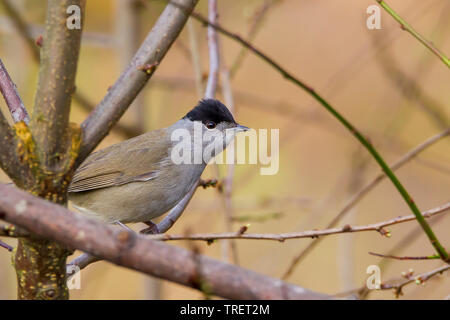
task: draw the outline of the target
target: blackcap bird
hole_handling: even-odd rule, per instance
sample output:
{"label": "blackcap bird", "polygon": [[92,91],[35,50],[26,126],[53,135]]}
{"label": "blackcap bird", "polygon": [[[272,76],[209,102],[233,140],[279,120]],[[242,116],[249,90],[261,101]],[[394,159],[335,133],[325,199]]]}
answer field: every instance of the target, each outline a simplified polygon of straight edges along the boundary
{"label": "blackcap bird", "polygon": [[[165,213],[175,206],[196,184],[210,159],[225,149],[236,133],[248,130],[248,128],[237,124],[227,107],[216,99],[204,99],[180,120],[168,127],[152,131],[105,148],[91,154],[76,171],[68,191],[69,199],[75,208],[84,214],[108,223],[124,223],[147,222]],[[188,135],[188,138],[181,139],[183,135]],[[209,152],[203,152],[209,148]]]}

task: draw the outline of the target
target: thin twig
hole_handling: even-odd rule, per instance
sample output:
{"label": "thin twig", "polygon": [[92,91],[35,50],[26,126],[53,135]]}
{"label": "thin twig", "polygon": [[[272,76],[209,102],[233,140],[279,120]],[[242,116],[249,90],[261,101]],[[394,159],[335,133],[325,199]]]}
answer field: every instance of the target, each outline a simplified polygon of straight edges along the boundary
{"label": "thin twig", "polygon": [[[401,216],[377,223],[359,226],[354,226],[346,225],[340,228],[334,228],[319,230],[314,230],[298,232],[273,234],[252,234],[248,233],[240,234],[239,232],[221,233],[202,234],[178,235],[161,234],[155,235],[149,235],[150,239],[157,240],[167,241],[172,240],[201,240],[209,242],[220,239],[242,239],[265,240],[272,240],[284,242],[285,240],[307,238],[316,238],[322,236],[358,232],[375,231],[384,236],[390,237],[390,231],[384,229],[389,226],[415,220],[415,215],[409,215],[407,216]],[[421,214],[423,218],[429,218],[435,215],[446,212],[450,207],[450,202],[449,202],[441,206],[428,210]]]}
{"label": "thin twig", "polygon": [[[386,178],[386,174],[382,172],[375,177],[375,178],[356,193],[347,203],[327,226],[327,228],[332,228],[360,201],[377,185]],[[403,156],[390,167],[393,171],[398,169],[418,155],[420,153],[441,139],[450,135],[450,127],[440,133],[428,139],[414,148]],[[295,257],[282,277],[284,279],[288,278],[292,273],[295,268],[312,250],[316,246],[320,243],[321,239],[319,238],[312,242]]]}
{"label": "thin twig", "polygon": [[[444,272],[450,269],[450,265],[447,264],[428,272],[423,273],[419,275],[415,276],[410,275],[407,279],[401,282],[396,284],[382,283],[379,290],[388,290],[393,289],[397,297],[403,294],[402,289],[407,285],[413,283],[419,284],[423,284],[435,276]],[[399,282],[398,281],[393,282]]]}
{"label": "thin twig", "polygon": [[[422,230],[421,230],[420,226],[416,226],[393,247],[389,251],[387,254],[389,256],[393,256],[399,253],[400,249],[404,249],[413,244],[418,235],[422,234]],[[365,284],[363,286],[357,289],[354,289],[353,293],[358,293],[358,298],[363,299],[367,299],[368,295],[369,295],[374,291],[369,289]],[[381,270],[386,270],[388,264],[395,260],[387,259],[382,259],[378,264]],[[435,225],[439,223],[446,215],[439,215],[429,222],[431,225]],[[337,294],[345,296],[349,295],[344,292]]]}
{"label": "thin twig", "polygon": [[198,13],[193,12],[192,16],[206,25],[214,27],[215,29],[246,47],[262,59],[276,70],[288,80],[292,82],[307,92],[315,99],[343,125],[352,133],[359,142],[363,145],[376,161],[389,178],[406,203],[414,214],[418,222],[426,234],[430,242],[441,257],[445,261],[449,259],[449,255],[437,238],[430,226],[422,216],[419,209],[412,198],[397,177],[389,167],[383,158],[378,152],[376,148],[344,117],[334,108],[319,94],[311,87],[296,77],[268,56],[238,35],[231,32],[216,24],[212,23]]}
{"label": "thin twig", "polygon": [[439,255],[421,256],[400,256],[388,255],[380,254],[372,252],[367,252],[371,255],[376,256],[383,258],[399,260],[425,260],[440,259],[440,257]]}
{"label": "thin twig", "polygon": [[[232,231],[234,211],[233,208],[232,196],[234,172],[235,167],[234,162],[230,164],[227,164],[226,169],[227,169],[225,178],[223,180],[223,191],[219,194],[222,198],[224,207],[226,231],[228,232]],[[224,58],[222,58],[221,65],[221,71],[220,71],[222,82],[222,94],[224,98],[225,103],[233,114],[236,114],[234,106],[234,99],[231,84],[230,72],[227,66]],[[231,250],[232,260],[235,264],[239,265],[239,258],[236,243],[234,240],[226,240],[229,241],[229,246]]]}
{"label": "thin twig", "polygon": [[[217,34],[216,29],[209,25],[207,29],[208,33],[209,62],[209,74],[204,97],[207,98],[214,98],[216,91],[218,83],[220,61],[219,46]],[[217,23],[218,16],[217,7],[217,0],[208,0],[208,16],[209,20],[213,23]]]}
{"label": "thin twig", "polygon": [[[360,298],[366,298],[369,293],[378,291],[383,290],[387,290],[394,289],[397,298],[403,294],[402,288],[407,285],[414,282],[417,284],[424,284],[428,280],[435,276],[444,272],[450,269],[450,265],[443,265],[443,266],[428,272],[419,275],[414,277],[413,274],[414,273],[412,269],[407,272],[402,272],[402,279],[393,279],[381,284],[379,289],[374,290],[368,289],[366,285],[361,287],[348,290],[332,295],[335,297],[345,297],[351,295],[356,295]],[[408,280],[403,280],[406,278]]]}
{"label": "thin twig", "polygon": [[[23,181],[30,177],[31,173],[31,169],[29,165],[23,161],[16,151],[19,149],[19,142],[17,138],[15,130],[11,127],[2,112],[0,110],[0,168],[15,182],[18,187],[23,187],[24,185]],[[8,88],[7,79],[3,77],[0,81],[0,86]],[[6,83],[2,81],[6,79]]]}
{"label": "thin twig", "polygon": [[440,59],[446,66],[450,68],[450,61],[448,57],[438,49],[429,41],[416,31],[388,5],[385,1],[381,0],[376,0],[380,5],[382,7],[399,23],[402,29],[408,32],[426,47]]}
{"label": "thin twig", "polygon": [[10,111],[12,117],[15,122],[24,121],[27,125],[30,119],[27,112],[25,107],[17,91],[16,85],[14,84],[9,75],[1,59],[0,60],[0,90]]}
{"label": "thin twig", "polygon": [[[210,26],[207,27],[208,36],[209,60],[209,73],[204,98],[214,98],[218,87],[220,70],[223,65],[223,59],[221,62],[220,45],[216,29]],[[234,264],[238,264],[237,248],[234,241],[225,240],[221,242],[222,246],[223,258],[233,262]],[[214,23],[218,22],[217,0],[208,0],[208,19]],[[229,197],[221,194],[218,195],[224,200],[225,212],[225,223],[227,232],[231,231],[232,225],[231,214],[229,204],[226,198]],[[233,112],[233,108],[232,101],[226,101],[226,103],[231,112]],[[218,176],[219,176],[219,169],[217,164],[214,164],[215,168]],[[227,90],[226,97],[229,100],[231,92]],[[224,185],[227,183],[225,178]]]}
{"label": "thin twig", "polygon": [[415,160],[416,163],[420,165],[430,169],[435,170],[440,173],[445,174],[450,176],[450,168],[444,165],[434,161],[428,159],[418,158],[418,156]]}
{"label": "thin twig", "polygon": [[181,216],[184,211],[192,198],[197,188],[201,186],[200,181],[196,184],[192,188],[175,207],[171,209],[169,213],[157,224],[157,229],[159,233],[163,233],[169,230],[174,224]]}

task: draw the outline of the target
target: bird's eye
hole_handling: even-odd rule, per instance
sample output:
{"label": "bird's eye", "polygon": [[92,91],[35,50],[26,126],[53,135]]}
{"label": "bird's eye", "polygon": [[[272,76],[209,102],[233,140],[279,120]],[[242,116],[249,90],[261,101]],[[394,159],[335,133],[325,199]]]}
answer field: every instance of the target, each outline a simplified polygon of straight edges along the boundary
{"label": "bird's eye", "polygon": [[216,123],[212,121],[207,121],[205,125],[208,129],[214,129],[216,127]]}

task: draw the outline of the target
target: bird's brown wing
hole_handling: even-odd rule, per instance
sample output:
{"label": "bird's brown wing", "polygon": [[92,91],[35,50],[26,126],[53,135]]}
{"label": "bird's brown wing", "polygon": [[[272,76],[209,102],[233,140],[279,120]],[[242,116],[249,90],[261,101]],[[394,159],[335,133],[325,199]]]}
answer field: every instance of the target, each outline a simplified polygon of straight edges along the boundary
{"label": "bird's brown wing", "polygon": [[165,140],[165,136],[159,131],[154,131],[120,143],[98,151],[90,155],[77,170],[69,187],[68,192],[80,192],[109,187],[122,185],[127,183],[152,180],[157,177],[164,162],[167,157],[167,152]]}

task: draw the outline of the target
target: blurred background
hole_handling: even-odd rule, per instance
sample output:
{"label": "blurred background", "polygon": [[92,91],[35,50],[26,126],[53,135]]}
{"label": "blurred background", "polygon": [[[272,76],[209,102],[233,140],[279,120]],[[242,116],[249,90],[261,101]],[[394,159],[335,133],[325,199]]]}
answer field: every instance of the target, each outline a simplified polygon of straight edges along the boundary
{"label": "blurred background", "polygon": [[[367,7],[377,2],[369,0],[301,0],[219,0],[219,24],[239,34],[314,88],[368,137],[388,162],[392,163],[414,147],[449,126],[450,72],[441,61],[407,33],[381,9],[381,30],[370,30],[366,27]],[[227,231],[227,215],[233,214],[232,231],[248,223],[251,233],[280,233],[325,228],[355,194],[380,172],[379,167],[348,131],[306,93],[286,80],[252,53],[243,52],[239,44],[219,34],[223,72],[230,72],[235,117],[240,123],[253,128],[280,128],[280,170],[275,176],[261,176],[257,165],[235,165],[231,200],[213,188],[198,190],[184,214],[169,232],[175,234],[188,232],[203,233]],[[383,260],[367,252],[389,253],[392,249],[396,255],[423,256],[435,253],[428,240],[413,221],[388,228],[392,234],[390,239],[371,232],[328,236],[295,266],[287,281],[320,292],[336,294],[363,287],[368,276],[366,270],[369,265],[380,265],[382,282],[400,277],[401,272],[412,268],[416,274],[434,269],[442,264],[437,260],[415,261]],[[165,1],[97,0],[87,2],[84,33],[77,77],[77,92],[95,106],[115,81],[165,6]],[[99,148],[121,141],[138,132],[151,130],[172,124],[193,107],[200,97],[199,82],[205,82],[208,71],[208,47],[205,27],[195,21],[190,21],[134,104]],[[200,292],[103,262],[88,266],[81,274],[81,290],[71,290],[71,299],[204,299]],[[206,243],[177,241],[170,244],[190,248],[196,246],[201,253],[214,258],[232,262],[260,273],[281,278],[293,261],[312,240],[299,239],[283,242],[258,240]],[[421,210],[437,207],[450,200],[450,138],[438,142],[396,172]],[[29,110],[33,104],[38,68],[32,51],[17,31],[8,12],[0,2],[0,55]],[[389,0],[389,5],[446,54],[450,54],[450,2],[446,0]],[[385,180],[377,186],[337,224],[365,225],[412,213],[389,180]],[[450,295],[450,278],[448,272],[422,285],[405,286],[403,299],[443,299]],[[31,0],[10,0],[23,18],[34,38],[40,36],[45,18],[45,1]],[[2,249],[0,253],[0,299],[16,299],[16,278],[11,263],[11,254]],[[443,214],[429,220],[443,245],[450,248],[450,219]],[[74,100],[71,116],[73,122],[82,123],[89,111],[89,106]],[[226,166],[208,166],[202,178],[223,178],[228,172]],[[369,293],[368,299],[395,299],[393,291],[378,291]],[[207,1],[200,0],[196,10],[207,15]],[[0,109],[7,114],[4,101],[0,98]],[[7,182],[8,178],[0,171],[0,181]],[[13,246],[15,240],[1,239]],[[133,229],[140,230],[145,225],[134,225]],[[234,244],[238,262],[231,251]],[[220,88],[217,97],[224,100]]]}

